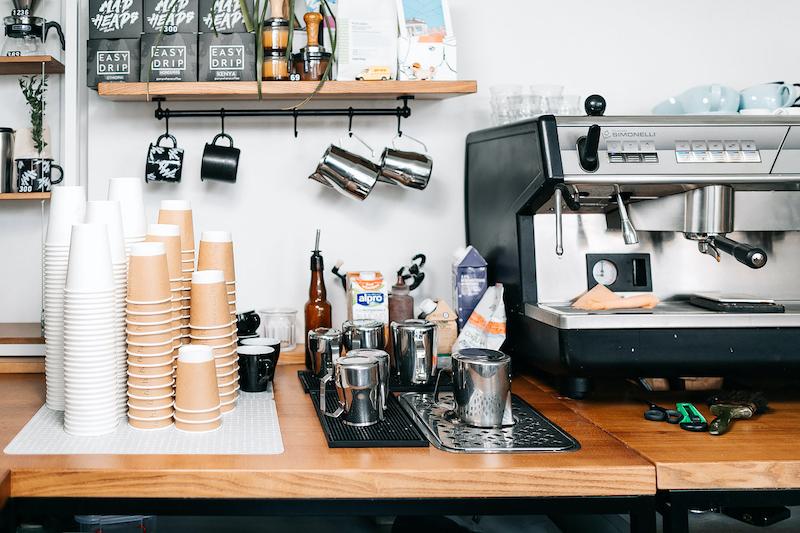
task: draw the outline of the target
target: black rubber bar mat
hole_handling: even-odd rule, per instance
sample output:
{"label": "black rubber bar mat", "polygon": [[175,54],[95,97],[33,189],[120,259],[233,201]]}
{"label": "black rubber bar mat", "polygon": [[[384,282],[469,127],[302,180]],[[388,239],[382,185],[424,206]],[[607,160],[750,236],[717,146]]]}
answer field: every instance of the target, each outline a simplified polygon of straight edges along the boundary
{"label": "black rubber bar mat", "polygon": [[[398,401],[394,396],[390,395],[383,421],[367,427],[355,427],[344,424],[340,419],[327,416],[319,411],[319,391],[308,394],[311,400],[318,417],[327,441],[329,448],[407,447],[428,447],[429,443],[427,439],[400,405]],[[329,409],[338,404],[338,399],[335,391],[328,391],[326,399]]]}
{"label": "black rubber bar mat", "polygon": [[[436,384],[409,386],[400,384],[395,377],[391,377],[389,384],[389,388],[391,392],[405,393],[406,392],[433,393]],[[320,386],[319,379],[309,371],[301,369],[298,373],[298,377],[305,392],[314,391],[318,393]],[[443,392],[447,392],[452,391],[452,379],[450,374],[444,374],[441,379],[440,388]]]}

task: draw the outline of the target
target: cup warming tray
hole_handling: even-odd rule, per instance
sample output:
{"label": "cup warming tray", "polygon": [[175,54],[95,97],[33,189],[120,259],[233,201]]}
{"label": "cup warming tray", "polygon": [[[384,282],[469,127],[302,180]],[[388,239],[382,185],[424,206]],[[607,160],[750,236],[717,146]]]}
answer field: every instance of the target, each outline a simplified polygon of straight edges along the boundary
{"label": "cup warming tray", "polygon": [[400,396],[400,404],[411,416],[433,445],[441,450],[462,453],[502,453],[575,451],[581,447],[578,441],[550,421],[516,395],[512,395],[512,410],[515,421],[513,426],[494,429],[477,428],[466,425],[453,418],[451,411],[453,403],[452,393],[441,393],[439,405],[434,403],[432,394],[407,393]]}

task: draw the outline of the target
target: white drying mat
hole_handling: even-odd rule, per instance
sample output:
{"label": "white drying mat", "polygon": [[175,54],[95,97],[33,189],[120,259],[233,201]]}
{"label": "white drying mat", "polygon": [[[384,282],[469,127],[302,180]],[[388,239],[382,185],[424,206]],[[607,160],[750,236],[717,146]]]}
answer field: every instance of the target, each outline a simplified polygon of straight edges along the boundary
{"label": "white drying mat", "polygon": [[67,434],[63,428],[63,413],[43,406],[4,450],[6,454],[21,455],[109,454],[130,455],[171,454],[240,455],[261,455],[280,454],[284,451],[275,403],[270,392],[258,393],[240,393],[238,407],[232,412],[224,415],[222,427],[209,433],[188,433],[172,427],[153,431],[139,430],[129,426],[126,420],[122,420],[114,432],[106,435],[94,437],[80,437]]}

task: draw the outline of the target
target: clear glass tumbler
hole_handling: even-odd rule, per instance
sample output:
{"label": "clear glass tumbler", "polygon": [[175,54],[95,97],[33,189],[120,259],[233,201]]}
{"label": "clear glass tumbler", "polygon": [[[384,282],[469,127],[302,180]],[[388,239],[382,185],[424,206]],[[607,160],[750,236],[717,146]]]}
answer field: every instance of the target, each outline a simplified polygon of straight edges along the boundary
{"label": "clear glass tumbler", "polygon": [[281,351],[291,350],[296,347],[296,338],[295,334],[296,324],[296,310],[284,308],[259,309],[258,314],[260,315],[262,324],[259,330],[259,335],[263,337],[274,338],[281,340]]}

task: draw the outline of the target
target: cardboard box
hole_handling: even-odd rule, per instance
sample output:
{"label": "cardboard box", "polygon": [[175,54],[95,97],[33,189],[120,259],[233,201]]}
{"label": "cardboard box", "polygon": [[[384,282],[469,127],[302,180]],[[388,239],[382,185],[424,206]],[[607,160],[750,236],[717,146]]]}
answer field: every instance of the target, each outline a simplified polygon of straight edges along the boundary
{"label": "cardboard box", "polygon": [[463,328],[475,308],[486,291],[488,286],[488,280],[487,263],[473,246],[468,246],[463,252],[458,255],[452,266],[453,299],[457,312],[459,328]]}
{"label": "cardboard box", "polygon": [[[244,17],[241,11],[239,0],[200,0],[199,5],[199,32],[216,32],[220,33],[243,32],[248,32],[244,22]],[[253,0],[246,0],[246,5],[249,13],[253,15]],[[251,20],[255,17],[251,16]]]}
{"label": "cardboard box", "polygon": [[199,36],[199,81],[256,81],[256,42],[255,35],[250,33],[215,34],[211,33],[204,33]]}
{"label": "cardboard box", "polygon": [[89,39],[138,38],[143,30],[143,9],[142,0],[89,0]]}
{"label": "cardboard box", "polygon": [[164,81],[198,81],[197,40],[197,34],[144,34],[141,40],[141,64],[140,77],[141,81],[147,81],[149,71],[149,81],[153,82]]}
{"label": "cardboard box", "polygon": [[145,33],[193,33],[198,31],[199,25],[199,0],[144,0],[144,13],[143,28]]}
{"label": "cardboard box", "polygon": [[96,88],[99,82],[138,82],[140,78],[140,38],[133,39],[104,39],[88,40],[87,45],[87,87]]}
{"label": "cardboard box", "polygon": [[442,359],[439,368],[449,368],[449,356],[456,341],[458,335],[457,316],[453,309],[442,299],[436,301],[437,307],[433,312],[425,316],[425,319],[437,325],[437,356]]}
{"label": "cardboard box", "polygon": [[386,282],[382,274],[374,271],[347,273],[348,320],[369,319],[376,320],[388,325],[388,290]]}

